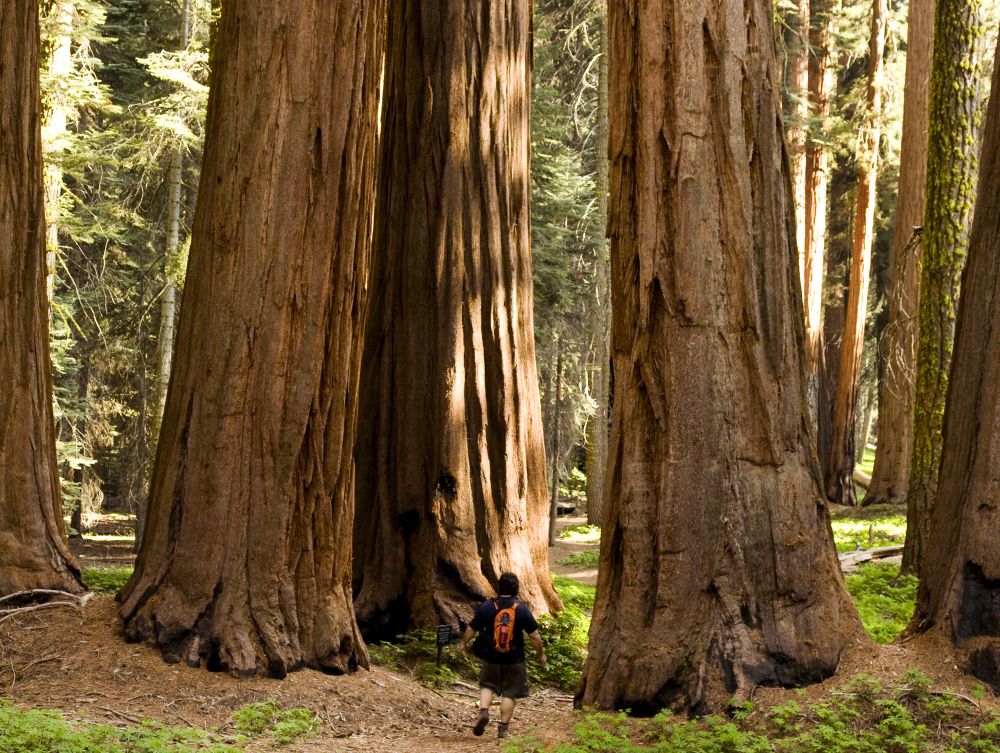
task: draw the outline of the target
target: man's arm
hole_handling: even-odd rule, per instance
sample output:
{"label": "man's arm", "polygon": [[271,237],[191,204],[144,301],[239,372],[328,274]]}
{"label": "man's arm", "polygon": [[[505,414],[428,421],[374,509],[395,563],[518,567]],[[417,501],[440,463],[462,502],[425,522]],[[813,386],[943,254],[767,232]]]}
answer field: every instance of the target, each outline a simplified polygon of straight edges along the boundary
{"label": "man's arm", "polygon": [[547,658],[544,652],[543,642],[539,631],[536,629],[535,631],[527,634],[531,641],[534,647],[538,661],[543,670],[547,668]]}
{"label": "man's arm", "polygon": [[465,631],[460,640],[460,647],[463,652],[467,650],[468,644],[474,637],[476,635],[476,631],[470,626],[467,626]]}

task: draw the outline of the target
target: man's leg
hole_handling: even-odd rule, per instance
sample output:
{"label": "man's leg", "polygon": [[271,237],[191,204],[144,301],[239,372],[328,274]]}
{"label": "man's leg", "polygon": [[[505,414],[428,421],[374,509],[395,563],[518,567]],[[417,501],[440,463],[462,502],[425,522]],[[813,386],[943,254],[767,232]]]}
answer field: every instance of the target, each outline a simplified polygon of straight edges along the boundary
{"label": "man's leg", "polygon": [[515,706],[515,700],[512,698],[502,697],[500,706],[501,710],[500,721],[504,724],[508,724],[511,720]]}
{"label": "man's leg", "polygon": [[494,699],[494,692],[492,689],[483,687],[484,688],[480,688],[480,703],[479,705],[481,710],[488,710],[492,704]]}
{"label": "man's leg", "polygon": [[480,701],[479,716],[473,728],[473,734],[477,736],[481,736],[489,722],[489,709],[493,701],[494,696],[494,692],[491,688],[480,687]]}

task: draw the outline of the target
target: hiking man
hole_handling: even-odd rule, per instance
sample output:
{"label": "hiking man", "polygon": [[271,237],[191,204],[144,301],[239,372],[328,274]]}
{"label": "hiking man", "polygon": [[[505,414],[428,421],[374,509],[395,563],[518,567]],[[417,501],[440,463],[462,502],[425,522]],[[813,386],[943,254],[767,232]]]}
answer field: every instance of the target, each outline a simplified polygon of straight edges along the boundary
{"label": "hiking man", "polygon": [[528,697],[529,692],[525,658],[524,634],[531,639],[540,665],[544,669],[547,663],[537,622],[527,606],[517,600],[520,585],[517,576],[511,573],[503,573],[499,578],[497,590],[499,597],[484,602],[478,607],[461,640],[463,651],[474,636],[473,653],[483,661],[479,679],[480,693],[479,716],[473,728],[473,735],[481,736],[489,722],[489,710],[496,693],[501,697],[498,738],[506,738],[516,699]]}

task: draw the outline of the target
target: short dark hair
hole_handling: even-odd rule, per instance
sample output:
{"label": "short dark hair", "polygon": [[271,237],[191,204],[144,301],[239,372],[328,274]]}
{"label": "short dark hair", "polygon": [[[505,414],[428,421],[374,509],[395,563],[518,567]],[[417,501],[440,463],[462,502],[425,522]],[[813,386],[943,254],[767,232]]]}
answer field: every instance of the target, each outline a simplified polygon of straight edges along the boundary
{"label": "short dark hair", "polygon": [[498,595],[505,596],[517,596],[519,591],[519,582],[518,578],[514,573],[506,572],[500,575],[498,583]]}

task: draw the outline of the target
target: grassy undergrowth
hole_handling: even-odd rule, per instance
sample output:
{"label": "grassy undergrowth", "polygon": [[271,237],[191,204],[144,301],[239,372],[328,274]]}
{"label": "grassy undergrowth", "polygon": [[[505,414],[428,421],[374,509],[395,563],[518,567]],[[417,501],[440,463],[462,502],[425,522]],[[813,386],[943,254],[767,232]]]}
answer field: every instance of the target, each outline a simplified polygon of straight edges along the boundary
{"label": "grassy undergrowth", "polygon": [[107,568],[83,568],[81,572],[83,581],[89,590],[95,593],[109,595],[114,595],[121,589],[132,575],[133,568],[122,568],[111,567]]}
{"label": "grassy undergrowth", "polygon": [[957,753],[961,751],[1000,753],[1000,715],[981,707],[978,701],[933,688],[927,677],[911,671],[902,686],[888,688],[868,676],[859,676],[822,701],[801,704],[794,699],[770,709],[756,709],[751,702],[732,704],[726,716],[711,716],[696,720],[677,717],[666,712],[647,720],[630,720],[623,714],[582,714],[572,742],[545,749],[530,738],[514,740],[503,746],[504,753],[737,753]]}
{"label": "grassy undergrowth", "polygon": [[906,531],[906,521],[905,514],[900,514],[897,507],[884,506],[884,511],[880,509],[870,510],[864,508],[860,510],[836,511],[831,522],[837,550],[840,553],[861,548],[871,548],[903,544]]}
{"label": "grassy undergrowth", "polygon": [[559,564],[590,569],[598,567],[600,550],[595,548],[572,553],[561,560]]}
{"label": "grassy undergrowth", "polygon": [[[575,690],[580,679],[590,623],[590,611],[594,605],[595,588],[557,575],[553,581],[565,607],[559,614],[538,617],[549,666],[544,670],[535,662],[533,649],[529,646],[526,651],[529,677],[532,682],[556,686],[569,691]],[[434,632],[427,630],[416,630],[394,641],[369,645],[372,663],[398,671],[411,673],[416,680],[433,687],[443,687],[459,681],[472,682],[478,677],[480,663],[472,656],[461,652],[455,644],[444,648],[440,667],[436,662],[437,651]]]}
{"label": "grassy undergrowth", "polygon": [[56,710],[28,710],[17,708],[0,698],[0,753],[240,753],[250,741],[266,737],[274,744],[280,746],[311,733],[319,727],[320,721],[312,711],[302,708],[280,709],[274,701],[247,705],[233,713],[233,726],[238,734],[228,735],[215,730],[204,730],[192,727],[167,725],[147,719],[140,724],[123,727],[94,723],[70,722]]}
{"label": "grassy undergrowth", "polygon": [[909,575],[902,575],[898,565],[886,563],[865,563],[852,575],[846,576],[845,581],[866,630],[874,641],[880,643],[891,643],[903,630],[913,614],[916,599],[917,579]]}

